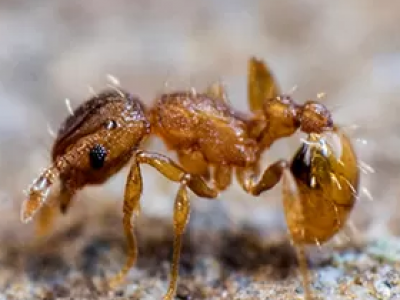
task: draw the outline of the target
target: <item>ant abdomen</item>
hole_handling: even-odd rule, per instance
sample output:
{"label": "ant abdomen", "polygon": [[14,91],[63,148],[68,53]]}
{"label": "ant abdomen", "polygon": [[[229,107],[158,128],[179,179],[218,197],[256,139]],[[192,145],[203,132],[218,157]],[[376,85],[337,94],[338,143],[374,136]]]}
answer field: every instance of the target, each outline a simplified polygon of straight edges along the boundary
{"label": "ant abdomen", "polygon": [[296,153],[291,163],[290,169],[297,188],[297,205],[288,200],[284,202],[288,225],[293,241],[299,244],[322,244],[334,236],[337,232],[343,228],[354,205],[357,195],[359,183],[359,170],[357,164],[357,158],[348,137],[337,128],[322,134],[311,134]]}

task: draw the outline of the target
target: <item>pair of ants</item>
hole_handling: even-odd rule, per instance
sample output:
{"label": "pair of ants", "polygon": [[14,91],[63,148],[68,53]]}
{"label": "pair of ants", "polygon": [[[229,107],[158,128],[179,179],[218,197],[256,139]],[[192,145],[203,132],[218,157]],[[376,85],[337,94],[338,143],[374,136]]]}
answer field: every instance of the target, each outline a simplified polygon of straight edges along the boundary
{"label": "pair of ants", "polygon": [[[203,93],[181,91],[160,95],[151,107],[147,107],[136,97],[121,89],[105,90],[82,104],[65,120],[59,131],[52,149],[52,164],[34,181],[29,190],[29,197],[24,201],[21,212],[22,221],[26,223],[39,211],[39,223],[49,212],[44,208],[52,185],[59,179],[60,187],[57,202],[62,213],[67,213],[75,194],[86,186],[104,183],[132,160],[126,183],[123,207],[123,225],[128,245],[128,258],[123,268],[110,282],[110,286],[114,287],[122,282],[137,259],[137,245],[131,222],[132,217],[139,215],[142,186],[141,164],[149,164],[170,180],[179,184],[174,206],[173,221],[174,234],[173,253],[169,288],[163,300],[172,300],[176,292],[182,239],[190,214],[190,204],[188,190],[203,198],[214,199],[231,184],[233,172],[244,191],[257,197],[283,180],[283,204],[290,237],[297,251],[306,299],[311,299],[310,282],[304,250],[304,246],[310,244],[322,244],[334,236],[344,225],[355,203],[359,187],[359,172],[356,155],[349,139],[332,120],[331,113],[323,104],[313,101],[300,105],[287,95],[282,95],[272,73],[264,62],[252,57],[248,65],[248,97],[251,113],[246,114],[235,111],[229,104],[222,84],[214,84]],[[308,135],[290,162],[280,159],[262,171],[260,165],[261,156],[276,140],[293,135],[298,130]],[[141,146],[151,134],[160,137],[170,149],[177,152],[179,164],[162,154],[146,151]]]}

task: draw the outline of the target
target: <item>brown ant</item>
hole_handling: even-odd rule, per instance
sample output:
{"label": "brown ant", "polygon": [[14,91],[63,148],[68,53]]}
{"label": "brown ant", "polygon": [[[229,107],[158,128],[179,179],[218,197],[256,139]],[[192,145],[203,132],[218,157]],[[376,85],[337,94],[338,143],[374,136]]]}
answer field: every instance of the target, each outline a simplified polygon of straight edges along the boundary
{"label": "brown ant", "polygon": [[[189,189],[200,197],[214,199],[231,184],[233,170],[239,183],[247,193],[257,196],[273,187],[283,179],[283,204],[290,235],[298,254],[306,299],[311,299],[309,276],[303,247],[308,244],[324,243],[336,234],[344,225],[354,205],[359,186],[359,173],[356,156],[348,138],[332,121],[331,114],[324,105],[310,100],[303,105],[296,104],[290,96],[281,95],[274,77],[263,62],[253,58],[249,60],[248,77],[249,102],[252,113],[247,115],[237,112],[228,104],[224,89],[220,84],[212,85],[205,93],[187,92],[176,92],[159,96],[151,108],[147,109],[138,98],[122,90],[106,90],[82,104],[65,121],[59,132],[52,150],[52,165],[34,181],[29,191],[29,197],[23,204],[21,215],[23,222],[29,222],[37,211],[43,208],[40,219],[45,219],[48,213],[44,208],[51,186],[58,177],[61,184],[60,194],[58,200],[61,212],[66,213],[76,192],[90,184],[102,184],[129,162],[134,157],[126,183],[123,208],[123,224],[128,246],[128,260],[118,275],[111,280],[111,287],[119,284],[137,260],[137,245],[131,222],[132,216],[139,213],[142,188],[141,164],[149,164],[170,180],[181,183],[176,197],[173,216],[174,232],[173,256],[169,289],[163,299],[170,300],[175,296],[182,239],[190,214]],[[279,160],[260,173],[260,157],[276,140],[293,135],[299,129],[308,136],[291,161]],[[162,154],[145,151],[141,148],[146,138],[153,134],[159,136],[170,149],[177,152],[180,165]],[[330,143],[331,138],[337,143]]]}

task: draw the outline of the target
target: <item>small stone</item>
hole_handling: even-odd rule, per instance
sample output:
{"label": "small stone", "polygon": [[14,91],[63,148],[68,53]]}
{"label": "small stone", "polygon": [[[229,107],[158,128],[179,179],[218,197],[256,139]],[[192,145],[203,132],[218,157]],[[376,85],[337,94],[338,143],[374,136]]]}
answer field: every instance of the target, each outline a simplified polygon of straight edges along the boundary
{"label": "small stone", "polygon": [[386,280],[380,280],[375,282],[374,281],[374,286],[377,293],[378,293],[386,299],[387,298],[391,296],[391,292],[390,285]]}

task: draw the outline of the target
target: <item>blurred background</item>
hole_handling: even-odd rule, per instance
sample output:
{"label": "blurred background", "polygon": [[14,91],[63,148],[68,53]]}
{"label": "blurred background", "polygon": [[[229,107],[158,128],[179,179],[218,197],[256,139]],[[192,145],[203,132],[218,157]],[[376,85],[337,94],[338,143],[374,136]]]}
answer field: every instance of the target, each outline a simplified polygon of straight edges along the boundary
{"label": "blurred background", "polygon": [[[297,86],[293,96],[301,103],[321,93],[327,93],[322,101],[333,110],[335,121],[347,126],[361,160],[372,166],[375,172],[363,177],[362,184],[366,189],[360,196],[359,204],[352,216],[359,234],[368,238],[398,233],[398,209],[400,170],[400,142],[398,110],[400,106],[400,36],[398,32],[400,2],[358,0],[336,1],[283,0],[279,1],[259,0],[182,1],[127,0],[103,1],[52,0],[32,1],[13,0],[0,2],[0,210],[0,238],[24,240],[32,235],[32,227],[19,224],[19,212],[24,190],[49,162],[49,153],[53,138],[48,131],[49,126],[54,132],[69,113],[64,100],[69,99],[74,108],[96,92],[106,87],[109,74],[119,79],[122,87],[141,97],[149,105],[159,93],[179,88],[200,90],[216,80],[222,80],[226,85],[230,101],[235,108],[248,112],[246,88],[247,62],[252,55],[265,60],[275,73],[283,91],[290,91]],[[279,187],[255,200],[245,194],[235,185],[220,196],[220,201],[195,200],[193,205],[205,218],[194,218],[191,226],[229,226],[246,222],[264,231],[273,227],[285,230]],[[104,186],[87,189],[80,194],[69,215],[60,219],[58,227],[103,209],[102,205],[118,213],[122,210],[123,190],[127,173],[126,169]],[[144,177],[143,214],[165,217],[169,221],[172,216],[172,205],[177,186],[168,182],[151,168],[143,167]],[[264,166],[281,157],[290,158],[299,144],[299,137],[277,143],[266,157]],[[150,148],[167,153],[163,145],[155,139]]]}

